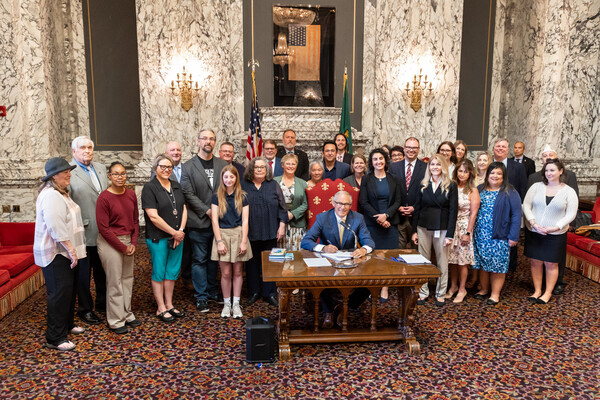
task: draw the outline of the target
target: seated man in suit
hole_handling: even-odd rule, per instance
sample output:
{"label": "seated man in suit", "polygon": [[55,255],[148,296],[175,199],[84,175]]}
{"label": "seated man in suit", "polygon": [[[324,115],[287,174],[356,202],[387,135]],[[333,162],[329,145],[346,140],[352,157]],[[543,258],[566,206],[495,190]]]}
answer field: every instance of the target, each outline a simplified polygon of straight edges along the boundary
{"label": "seated man in suit", "polygon": [[332,181],[338,179],[343,179],[351,174],[351,172],[349,164],[337,161],[336,158],[337,151],[335,142],[331,141],[326,141],[323,145],[322,150],[324,170],[323,174],[322,179],[331,179]]}
{"label": "seated man in suit", "polygon": [[[316,221],[301,241],[301,248],[315,252],[326,252],[333,253],[339,250],[353,250],[352,257],[361,257],[371,252],[375,246],[364,221],[364,217],[360,214],[351,210],[352,198],[348,192],[342,191],[336,193],[333,200],[334,208],[318,215]],[[324,290],[321,295],[321,305],[325,316],[322,328],[331,328],[333,324],[333,316],[334,302],[330,290]],[[370,294],[369,290],[361,288],[355,290],[350,297],[348,304],[351,309],[357,309]],[[362,247],[356,248],[359,243]]]}

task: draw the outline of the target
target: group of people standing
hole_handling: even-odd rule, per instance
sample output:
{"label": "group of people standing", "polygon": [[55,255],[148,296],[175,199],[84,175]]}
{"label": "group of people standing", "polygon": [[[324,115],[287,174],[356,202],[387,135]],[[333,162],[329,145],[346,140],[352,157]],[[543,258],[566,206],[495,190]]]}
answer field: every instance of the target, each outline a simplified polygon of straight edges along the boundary
{"label": "group of people standing", "polygon": [[[264,156],[255,158],[245,167],[233,162],[233,143],[223,142],[218,157],[213,155],[217,137],[211,129],[203,129],[197,137],[198,154],[182,164],[180,145],[170,141],[165,152],[154,159],[151,180],[142,187],[141,203],[146,223],[145,235],[152,262],[152,288],[157,306],[156,317],[167,324],[185,316],[185,311],[173,304],[174,286],[180,274],[191,277],[197,311],[209,312],[209,300],[223,304],[221,317],[243,318],[240,302],[245,262],[249,305],[261,299],[277,307],[276,284],[262,281],[261,252],[280,246],[293,250],[332,251],[353,244],[344,237],[343,224],[335,243],[316,243],[323,225],[316,224],[307,232],[307,189],[326,179],[341,179],[359,190],[358,213],[350,213],[351,197],[341,192],[334,201],[331,219],[356,221],[363,248],[354,251],[358,256],[375,249],[408,248],[414,244],[427,259],[434,254],[440,273],[434,296],[437,307],[453,297],[456,304],[464,300],[468,288],[480,284],[475,297],[497,305],[505,276],[517,253],[513,250],[519,241],[522,213],[526,216],[525,254],[532,259],[532,273],[535,289],[529,300],[544,304],[550,299],[556,282],[562,279],[559,266],[565,255],[566,231],[577,210],[577,193],[562,181],[568,175],[560,161],[549,154],[539,175],[541,181],[527,190],[527,175],[523,164],[508,158],[508,141],[502,139],[495,142],[492,155],[486,152],[478,153],[474,165],[467,157],[467,145],[463,142],[443,142],[427,163],[419,158],[420,144],[417,138],[409,137],[402,146],[375,148],[367,156],[348,153],[345,135],[339,134],[322,145],[323,160],[309,163],[306,153],[296,147],[295,131],[285,130],[280,148],[273,140],[264,140]],[[126,168],[118,161],[108,167],[92,162],[93,142],[85,136],[73,140],[73,163],[57,157],[48,161],[37,202],[36,233],[34,252],[37,264],[43,267],[48,293],[47,347],[66,351],[75,348],[66,335],[83,333],[84,328],[75,326],[73,318],[76,294],[80,300],[78,315],[87,323],[101,322],[88,304],[91,270],[95,273],[97,310],[105,303],[108,326],[120,335],[141,324],[131,310],[134,256],[139,228],[136,193],[126,187]],[[418,304],[424,304],[429,296],[427,284],[420,289]],[[388,301],[388,288],[381,289],[380,302]],[[216,270],[221,269],[220,292]],[[82,185],[71,179],[77,173]],[[545,291],[541,281],[545,270]],[[355,305],[365,299],[362,293]]]}

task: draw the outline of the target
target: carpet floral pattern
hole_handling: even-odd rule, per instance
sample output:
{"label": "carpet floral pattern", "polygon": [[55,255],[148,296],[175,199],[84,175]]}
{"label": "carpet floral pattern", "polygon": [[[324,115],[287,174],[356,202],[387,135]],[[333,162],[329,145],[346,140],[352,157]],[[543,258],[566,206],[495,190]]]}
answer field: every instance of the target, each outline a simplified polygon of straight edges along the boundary
{"label": "carpet floral pattern", "polygon": [[[187,316],[173,324],[164,324],[155,317],[155,306],[150,285],[150,267],[148,252],[141,246],[136,262],[133,309],[143,324],[126,335],[113,334],[105,324],[90,327],[84,334],[71,339],[78,345],[74,352],[64,353],[48,350],[43,346],[45,323],[45,287],[0,322],[0,399],[42,398],[112,399],[129,398],[200,399],[280,399],[291,398],[314,399],[364,398],[379,399],[599,399],[600,392],[600,285],[567,270],[568,286],[564,295],[554,297],[548,305],[532,305],[524,298],[530,294],[528,263],[522,255],[518,272],[508,277],[501,302],[495,307],[469,297],[461,304],[448,304],[439,310],[431,301],[418,308],[416,330],[422,349],[421,356],[409,356],[401,342],[356,343],[292,346],[292,362],[256,365],[245,362],[245,321],[220,318],[220,305],[212,303],[210,313],[202,314],[195,310],[191,293],[178,281],[175,305],[186,310]],[[252,306],[242,304],[245,317],[264,316],[275,319],[277,310],[260,301]],[[391,322],[395,315],[396,296],[394,292],[390,301],[384,305],[380,322]],[[297,300],[292,311],[295,324],[310,324],[311,317],[303,313]],[[353,313],[350,320],[356,324],[368,324],[366,316]]]}

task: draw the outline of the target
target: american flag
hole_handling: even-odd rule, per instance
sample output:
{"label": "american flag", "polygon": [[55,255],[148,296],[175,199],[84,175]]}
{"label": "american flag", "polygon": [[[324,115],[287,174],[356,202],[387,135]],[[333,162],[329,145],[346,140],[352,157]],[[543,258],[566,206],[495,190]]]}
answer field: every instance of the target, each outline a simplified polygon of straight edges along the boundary
{"label": "american flag", "polygon": [[247,164],[254,158],[262,155],[262,149],[263,145],[260,124],[260,113],[256,91],[255,76],[255,72],[253,69],[252,74],[253,93],[252,98],[251,115],[247,142],[246,163]]}
{"label": "american flag", "polygon": [[320,62],[321,36],[320,25],[312,25],[308,26],[298,25],[289,25],[289,48],[293,55],[289,65],[289,81],[320,81]]}

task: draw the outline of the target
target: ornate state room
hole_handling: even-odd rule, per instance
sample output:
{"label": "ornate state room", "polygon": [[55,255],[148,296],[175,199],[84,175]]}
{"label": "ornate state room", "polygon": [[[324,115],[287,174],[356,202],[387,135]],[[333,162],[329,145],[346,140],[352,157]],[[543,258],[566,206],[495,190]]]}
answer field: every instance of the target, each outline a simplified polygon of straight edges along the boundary
{"label": "ornate state room", "polygon": [[330,0],[318,3],[295,0],[8,0],[0,5],[0,398],[32,398],[399,399],[600,399],[600,0]]}

